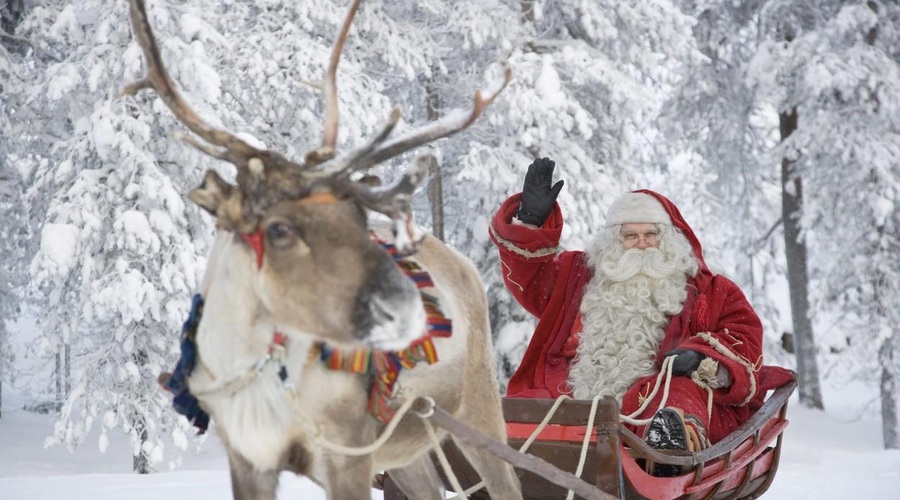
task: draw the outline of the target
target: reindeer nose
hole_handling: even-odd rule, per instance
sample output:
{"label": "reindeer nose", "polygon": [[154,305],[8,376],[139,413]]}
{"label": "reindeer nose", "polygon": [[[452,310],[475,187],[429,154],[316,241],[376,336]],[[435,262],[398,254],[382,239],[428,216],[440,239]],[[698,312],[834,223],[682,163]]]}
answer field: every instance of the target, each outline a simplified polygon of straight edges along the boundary
{"label": "reindeer nose", "polygon": [[394,321],[395,317],[387,308],[385,303],[376,296],[372,300],[370,304],[373,317],[376,323],[382,323]]}
{"label": "reindeer nose", "polygon": [[414,282],[399,269],[393,259],[382,253],[375,258],[379,260],[370,270],[365,285],[360,289],[354,314],[355,337],[360,341],[375,348],[392,350],[406,348],[411,341],[424,334],[426,317],[420,293]]}

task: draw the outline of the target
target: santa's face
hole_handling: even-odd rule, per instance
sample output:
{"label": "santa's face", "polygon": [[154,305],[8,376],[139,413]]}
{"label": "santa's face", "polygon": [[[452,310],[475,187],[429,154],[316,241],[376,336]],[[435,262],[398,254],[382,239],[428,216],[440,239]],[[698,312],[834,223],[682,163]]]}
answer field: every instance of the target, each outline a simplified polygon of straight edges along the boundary
{"label": "santa's face", "polygon": [[648,223],[628,223],[622,225],[620,231],[624,249],[628,250],[634,248],[638,249],[655,248],[659,248],[660,230],[656,224]]}

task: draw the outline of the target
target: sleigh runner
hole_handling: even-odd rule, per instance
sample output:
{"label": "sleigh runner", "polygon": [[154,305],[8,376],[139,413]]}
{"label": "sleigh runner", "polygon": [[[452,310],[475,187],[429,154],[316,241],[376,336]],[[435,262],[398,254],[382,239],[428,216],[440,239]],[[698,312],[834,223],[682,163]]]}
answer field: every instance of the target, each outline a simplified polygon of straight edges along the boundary
{"label": "sleigh runner", "polygon": [[[612,398],[599,401],[592,416],[592,401],[563,399],[559,404],[549,399],[504,398],[503,409],[507,425],[508,445],[479,434],[437,408],[431,419],[451,432],[457,439],[478,441],[490,451],[511,462],[520,478],[524,498],[532,500],[564,499],[571,488],[577,498],[644,500],[703,499],[752,499],[761,497],[773,482],[779,464],[783,434],[788,424],[786,417],[787,404],[798,383],[792,380],[773,391],[762,407],[747,421],[721,441],[698,453],[655,450],[619,423],[619,407]],[[477,485],[481,478],[449,440],[442,448],[455,478],[465,490]],[[682,466],[682,473],[674,477],[654,477],[644,470],[647,461]],[[406,498],[386,474],[382,485],[385,500],[402,500]],[[438,466],[447,490],[454,489],[447,474]],[[468,498],[483,499],[490,498],[482,489],[472,493]],[[545,427],[539,424],[558,405]],[[591,431],[588,447],[583,446],[588,427]],[[519,455],[520,448],[526,444],[526,455]],[[574,477],[582,461],[580,479]]]}

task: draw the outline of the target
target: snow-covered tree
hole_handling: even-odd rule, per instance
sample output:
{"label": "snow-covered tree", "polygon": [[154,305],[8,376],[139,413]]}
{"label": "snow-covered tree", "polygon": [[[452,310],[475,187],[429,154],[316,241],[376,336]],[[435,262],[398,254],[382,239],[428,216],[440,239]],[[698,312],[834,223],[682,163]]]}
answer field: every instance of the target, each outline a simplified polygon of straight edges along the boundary
{"label": "snow-covered tree", "polygon": [[[10,326],[18,317],[25,300],[25,291],[27,283],[26,261],[27,243],[29,236],[27,220],[23,202],[22,189],[23,184],[20,176],[6,161],[0,160],[0,213],[4,214],[0,223],[0,253],[3,257],[0,269],[0,407],[2,407],[3,388],[10,385],[14,382],[19,371],[15,365],[15,354],[12,349]],[[0,158],[4,157],[3,152],[4,146],[0,143]]]}
{"label": "snow-covered tree", "polygon": [[0,255],[4,256],[3,261],[4,265],[0,267],[0,409],[2,409],[3,395],[3,388],[13,381],[14,369],[14,359],[10,343],[10,334],[8,326],[16,317],[19,308],[21,283],[17,283],[15,276],[15,270],[22,257],[16,244],[20,237],[17,224],[10,224],[11,221],[21,220],[21,211],[17,209],[17,203],[20,199],[20,184],[10,177],[12,173],[6,164],[2,164],[4,168],[0,172],[0,209],[5,215],[4,220],[0,225]]}
{"label": "snow-covered tree", "polygon": [[[365,0],[353,25],[338,68],[339,149],[345,152],[364,143],[383,126],[393,105],[403,110],[397,134],[471,104],[475,89],[496,86],[508,65],[514,79],[473,127],[379,167],[374,172],[391,180],[415,154],[429,153],[442,179],[442,219],[431,219],[426,189],[416,195],[417,218],[474,261],[484,277],[503,382],[516,367],[534,324],[504,288],[496,252],[487,237],[490,218],[504,198],[520,190],[526,166],[537,157],[552,157],[566,185],[559,199],[566,218],[563,246],[583,249],[603,222],[608,203],[628,189],[651,187],[673,198],[700,237],[711,265],[740,282],[775,337],[782,327],[775,285],[783,285],[787,271],[781,209],[781,161],[790,160],[790,179],[803,178],[805,207],[796,222],[808,247],[814,321],[836,326],[816,341],[837,355],[828,358],[828,373],[881,382],[887,447],[896,441],[896,366],[898,339],[892,308],[898,289],[896,209],[898,7],[889,2],[672,0],[621,2],[610,0]],[[151,92],[122,99],[121,86],[142,77],[146,66],[130,31],[126,2],[107,0],[26,2],[1,2],[0,63],[0,167],[13,186],[3,202],[23,212],[0,222],[0,237],[18,230],[23,239],[5,238],[1,245],[18,245],[10,255],[29,255],[31,276],[43,302],[37,349],[71,375],[54,439],[74,447],[99,426],[101,448],[114,428],[133,436],[136,470],[151,470],[163,456],[165,435],[185,447],[186,423],[171,412],[168,397],[156,387],[156,376],[174,363],[178,331],[202,270],[212,222],[184,199],[205,168],[216,168],[228,179],[233,171],[170,137],[184,128]],[[201,0],[187,3],[155,0],[147,6],[167,66],[187,100],[205,121],[299,160],[322,141],[323,103],[319,90],[333,42],[346,13],[347,0]],[[0,322],[22,296],[16,266],[3,266],[0,277]],[[797,116],[796,127],[780,145],[779,116]],[[0,327],[0,384],[3,380],[3,331]],[[769,334],[767,354],[778,353]]]}
{"label": "snow-covered tree", "polygon": [[895,259],[898,249],[897,203],[900,172],[897,159],[900,148],[900,56],[900,8],[894,3],[871,1],[816,4],[812,22],[792,34],[790,43],[767,43],[757,57],[758,73],[771,75],[761,84],[779,109],[793,111],[797,126],[778,152],[792,161],[796,176],[803,178],[805,205],[800,222],[810,246],[810,275],[813,279],[812,309],[818,319],[840,327],[826,329],[819,338],[824,352],[838,354],[827,358],[828,369],[844,380],[863,379],[880,384],[885,448],[900,448],[897,411],[898,386],[897,379],[898,319],[893,305],[900,294],[900,269]]}
{"label": "snow-covered tree", "polygon": [[0,253],[3,257],[0,269],[0,408],[2,404],[3,387],[11,382],[15,374],[14,359],[10,344],[10,335],[8,324],[16,319],[22,302],[25,282],[24,259],[28,233],[25,210],[22,198],[23,178],[10,162],[12,123],[16,118],[20,103],[12,96],[19,93],[25,84],[22,72],[18,65],[18,52],[23,49],[22,40],[14,34],[24,13],[22,1],[0,2],[0,130],[6,131],[0,137],[0,213],[4,214],[0,221]]}
{"label": "snow-covered tree", "polygon": [[[719,200],[714,206],[719,212],[709,218],[711,233],[704,241],[719,249],[719,253],[726,261],[720,266],[739,282],[764,320],[777,319],[779,309],[771,298],[768,276],[783,274],[783,252],[775,231],[780,225],[780,206],[778,202],[779,177],[767,152],[777,140],[777,123],[760,111],[746,82],[746,66],[759,44],[757,24],[761,2],[743,2],[680,0],[679,4],[684,13],[697,18],[693,30],[697,48],[704,56],[690,60],[691,66],[667,102],[662,121],[667,140],[701,169],[697,175],[713,176],[708,185],[710,195]],[[780,324],[769,320],[766,325],[769,332],[779,332]],[[685,177],[677,175],[672,180]]]}
{"label": "snow-covered tree", "polygon": [[[814,407],[822,407],[809,303],[805,253],[807,242],[799,238],[798,210],[793,204],[793,176],[782,178],[781,158],[772,154],[785,128],[779,128],[779,107],[770,99],[758,98],[756,81],[770,76],[751,63],[763,43],[783,36],[784,29],[769,28],[765,20],[776,19],[783,25],[806,23],[807,19],[782,13],[818,8],[806,2],[761,1],[744,2],[680,0],[679,4],[684,11],[697,19],[693,32],[703,59],[693,61],[694,65],[674,94],[664,120],[667,138],[701,161],[703,171],[715,178],[708,186],[721,212],[710,219],[714,245],[725,258],[720,269],[740,283],[763,320],[767,332],[763,340],[768,363],[792,364],[780,342],[782,333],[789,330],[797,346],[797,367],[801,385],[801,402]],[[781,317],[783,288],[788,284],[792,307],[785,321]]]}
{"label": "snow-covered tree", "polygon": [[[185,203],[184,193],[200,180],[201,155],[171,140],[167,132],[175,128],[174,120],[151,95],[126,100],[118,96],[123,85],[142,76],[143,68],[140,51],[131,36],[127,4],[116,0],[78,3],[58,2],[33,8],[19,29],[35,46],[35,53],[58,54],[29,87],[28,99],[40,122],[53,123],[40,131],[55,135],[57,141],[36,161],[18,160],[32,170],[31,204],[45,206],[38,251],[31,263],[32,276],[47,300],[40,318],[40,346],[45,354],[52,355],[65,345],[71,346],[71,391],[67,394],[51,442],[64,442],[72,448],[81,443],[98,422],[100,449],[106,449],[107,433],[119,428],[132,437],[135,471],[148,472],[162,459],[166,434],[183,449],[187,424],[169,410],[169,399],[157,386],[155,377],[173,363],[179,330],[200,273],[212,229],[195,208]],[[166,38],[160,43],[173,73],[201,105],[218,99],[216,73],[207,67],[202,45],[193,42],[197,33],[214,36],[216,32],[196,23],[191,9],[156,1],[151,10],[151,21]]]}

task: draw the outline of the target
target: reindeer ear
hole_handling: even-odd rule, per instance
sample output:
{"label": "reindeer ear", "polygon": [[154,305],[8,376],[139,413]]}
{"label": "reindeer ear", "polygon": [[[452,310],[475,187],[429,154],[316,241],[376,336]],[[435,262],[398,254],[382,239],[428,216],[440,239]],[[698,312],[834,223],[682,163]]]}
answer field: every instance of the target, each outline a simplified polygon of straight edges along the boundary
{"label": "reindeer ear", "polygon": [[357,182],[358,182],[369,187],[377,187],[381,186],[382,182],[379,176],[367,174],[360,177]]}
{"label": "reindeer ear", "polygon": [[217,215],[218,210],[221,205],[235,194],[236,188],[225,181],[213,170],[207,170],[204,179],[200,186],[194,189],[189,192],[189,199],[213,215]]}
{"label": "reindeer ear", "polygon": [[216,226],[223,229],[230,230],[246,231],[248,226],[252,228],[252,221],[245,221],[242,207],[243,195],[239,189],[225,181],[213,170],[208,170],[201,185],[189,192],[188,198],[217,218]]}

